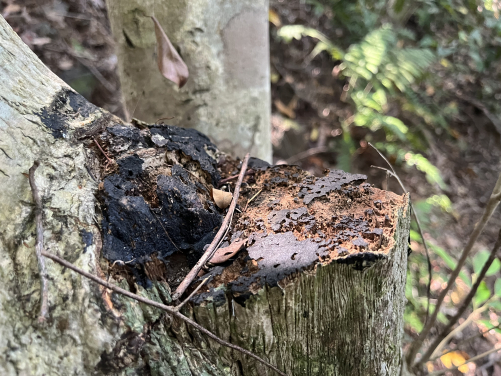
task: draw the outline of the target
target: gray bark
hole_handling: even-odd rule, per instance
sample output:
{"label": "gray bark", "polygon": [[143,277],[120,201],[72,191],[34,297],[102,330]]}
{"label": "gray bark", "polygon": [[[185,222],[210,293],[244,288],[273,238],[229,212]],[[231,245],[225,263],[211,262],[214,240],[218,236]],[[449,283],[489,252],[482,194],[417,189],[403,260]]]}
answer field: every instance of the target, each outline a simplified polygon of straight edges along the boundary
{"label": "gray bark", "polygon": [[[199,0],[195,1],[181,0],[158,1],[152,0],[108,0],[107,5],[113,33],[116,39],[119,64],[119,74],[126,106],[131,116],[153,124],[158,118],[173,117],[177,125],[196,129],[209,136],[220,149],[242,158],[248,152],[261,159],[271,161],[270,99],[268,22],[268,0],[255,1],[249,0],[233,2]],[[190,73],[188,83],[181,89],[162,77],[157,68],[155,50],[155,36],[152,22],[148,15],[156,17],[188,66]]]}
{"label": "gray bark", "polygon": [[[272,375],[268,369],[208,340],[195,330],[167,317],[159,310],[102,290],[87,280],[47,259],[49,279],[49,318],[43,326],[37,324],[40,302],[40,284],[35,253],[35,231],[33,199],[26,174],[36,159],[42,162],[36,173],[36,183],[42,196],[45,249],[122,287],[159,302],[170,302],[169,275],[152,280],[151,287],[145,288],[135,281],[116,274],[109,275],[110,262],[101,256],[102,241],[101,216],[96,195],[100,188],[99,182],[110,172],[104,166],[106,161],[90,140],[85,144],[78,136],[82,130],[98,130],[103,140],[108,140],[110,156],[119,162],[132,155],[141,156],[144,166],[152,166],[170,177],[174,161],[180,161],[198,181],[208,185],[210,177],[194,159],[161,148],[114,144],[107,127],[119,125],[132,131],[137,129],[87,102],[49,71],[0,16],[0,191],[0,354],[0,375]],[[291,166],[255,172],[256,186],[263,189],[244,214],[238,216],[229,235],[253,238],[244,253],[227,266],[212,269],[208,289],[195,296],[184,312],[221,337],[257,353],[291,375],[398,375],[401,362],[400,349],[403,326],[404,290],[410,217],[407,197],[360,185],[361,177],[337,172],[322,179],[316,179]],[[243,207],[254,191],[247,191],[239,204]],[[157,135],[152,141],[164,144],[167,140]],[[149,129],[143,128],[141,135],[149,138]]]}

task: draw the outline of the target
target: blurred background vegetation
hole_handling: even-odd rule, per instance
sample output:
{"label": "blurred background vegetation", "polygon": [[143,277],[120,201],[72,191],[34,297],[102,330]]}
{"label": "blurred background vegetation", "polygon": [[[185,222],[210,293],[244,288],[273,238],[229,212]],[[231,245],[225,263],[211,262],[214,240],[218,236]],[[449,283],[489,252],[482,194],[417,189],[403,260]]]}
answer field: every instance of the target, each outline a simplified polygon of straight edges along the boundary
{"label": "blurred background vegetation", "polygon": [[[389,159],[410,192],[430,248],[432,265],[431,306],[446,283],[462,248],[492,191],[501,167],[501,25],[499,0],[323,0],[270,0],[271,79],[273,104],[272,129],[275,163],[295,163],[319,176],[328,168],[363,173],[378,187],[402,193],[400,186],[383,172],[370,166],[387,167],[381,157],[367,143],[372,143]],[[104,0],[1,0],[1,13],[21,37],[53,71],[95,104],[123,117],[113,44]],[[430,372],[450,367],[501,344],[501,263],[497,259],[490,268],[462,322],[470,324],[450,338],[449,353],[427,365]],[[406,343],[410,343],[423,326],[427,308],[428,270],[422,239],[413,222],[407,284]],[[488,256],[501,222],[499,210],[479,241],[439,314],[440,326],[457,311],[456,305],[466,296]],[[500,356],[498,352],[460,368],[455,374],[501,375]]]}

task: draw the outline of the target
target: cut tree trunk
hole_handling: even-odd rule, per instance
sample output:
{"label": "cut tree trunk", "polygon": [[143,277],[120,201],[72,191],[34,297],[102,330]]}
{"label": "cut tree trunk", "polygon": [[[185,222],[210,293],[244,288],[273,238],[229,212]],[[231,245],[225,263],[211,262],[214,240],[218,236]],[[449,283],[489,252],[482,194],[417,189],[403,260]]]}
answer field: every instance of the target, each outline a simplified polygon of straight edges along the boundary
{"label": "cut tree trunk", "polygon": [[[261,159],[271,161],[270,97],[268,22],[268,0],[227,1],[177,0],[160,1],[150,0],[107,0],[109,18],[116,42],[122,91],[130,116],[152,123],[161,118],[172,118],[177,125],[196,129],[208,135],[218,146],[220,150],[242,157],[248,152]],[[155,16],[189,68],[190,77],[186,86],[180,89],[159,74],[156,59],[156,43],[153,22],[149,16]]]}
{"label": "cut tree trunk", "polygon": [[[49,282],[49,313],[45,324],[37,323],[40,307],[40,282],[35,253],[35,220],[32,194],[26,174],[36,159],[41,162],[35,180],[42,198],[45,249],[100,277],[150,299],[169,304],[171,293],[213,238],[225,215],[211,199],[211,189],[240,169],[237,162],[219,151],[204,135],[192,129],[141,123],[128,124],[87,102],[49,71],[8,26],[0,17],[0,151],[0,219],[0,375],[273,375],[271,370],[233,350],[220,346],[194,329],[154,308],[105,290],[47,259]],[[245,239],[245,246],[234,256],[218,265],[208,265],[203,278],[211,278],[183,309],[185,313],[223,339],[249,349],[291,375],[399,375],[402,362],[401,345],[403,329],[404,291],[410,218],[408,197],[382,191],[363,182],[366,176],[333,171],[318,179],[293,166],[272,166],[252,158],[233,222],[221,246]],[[235,180],[225,183],[232,188]]]}

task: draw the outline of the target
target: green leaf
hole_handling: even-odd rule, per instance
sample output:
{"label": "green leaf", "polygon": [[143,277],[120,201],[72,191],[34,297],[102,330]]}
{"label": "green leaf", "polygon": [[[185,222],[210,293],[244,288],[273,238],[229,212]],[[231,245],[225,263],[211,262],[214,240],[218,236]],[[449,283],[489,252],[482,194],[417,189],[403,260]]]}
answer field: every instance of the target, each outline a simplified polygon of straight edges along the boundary
{"label": "green leaf", "polygon": [[479,286],[477,291],[473,299],[473,304],[476,308],[477,307],[482,303],[486,301],[490,296],[491,292],[484,281],[482,281]]}
{"label": "green leaf", "polygon": [[411,241],[413,241],[422,242],[422,241],[421,237],[419,233],[413,230],[410,230],[410,235]]}
{"label": "green leaf", "polygon": [[385,128],[389,130],[403,141],[406,141],[406,135],[408,131],[408,127],[399,119],[391,116],[387,116],[383,117],[383,124]]}
{"label": "green leaf", "polygon": [[407,325],[412,329],[418,333],[423,329],[423,324],[422,322],[415,311],[406,311],[404,315],[404,320]]}
{"label": "green leaf", "polygon": [[[451,270],[453,270],[456,268],[457,262],[442,248],[438,246],[431,244],[430,247],[433,251],[434,253],[440,257]],[[459,272],[459,276],[464,283],[471,288],[472,284],[470,277],[463,271]]]}
{"label": "green leaf", "polygon": [[406,0],[398,0],[395,2],[394,9],[395,13],[397,14],[401,12],[403,8],[405,1]]}
{"label": "green leaf", "polygon": [[[488,259],[490,255],[489,251],[483,250],[476,254],[473,260],[473,264],[474,272],[478,275],[481,271]],[[489,268],[486,274],[486,276],[491,276],[496,274],[501,268],[501,262],[497,259],[496,258]]]}

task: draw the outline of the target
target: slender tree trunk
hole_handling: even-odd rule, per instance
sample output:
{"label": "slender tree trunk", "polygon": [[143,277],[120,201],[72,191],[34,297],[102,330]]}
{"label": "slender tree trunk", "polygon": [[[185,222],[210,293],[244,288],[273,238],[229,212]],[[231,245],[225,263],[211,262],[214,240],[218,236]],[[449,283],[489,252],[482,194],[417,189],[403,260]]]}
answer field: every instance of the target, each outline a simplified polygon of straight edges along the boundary
{"label": "slender tree trunk", "polygon": [[[107,5],[113,33],[117,42],[117,53],[119,61],[119,72],[122,90],[130,116],[152,123],[161,118],[174,117],[173,122],[180,126],[194,128],[208,135],[222,151],[241,157],[248,152],[260,158],[271,162],[270,99],[268,22],[268,0],[227,1],[189,0],[108,0]],[[159,73],[156,63],[155,33],[150,15],[156,17],[188,66],[190,73],[188,83],[180,90]]]}
{"label": "slender tree trunk", "polygon": [[[220,224],[222,215],[210,198],[209,189],[218,185],[220,169],[231,173],[235,167],[231,159],[221,155],[206,137],[196,131],[162,125],[128,124],[85,101],[47,69],[0,16],[0,192],[0,375],[272,375],[271,371],[235,351],[223,347],[157,309],[104,290],[80,276],[47,259],[49,286],[49,313],[45,324],[37,324],[40,307],[40,281],[35,252],[35,220],[32,194],[26,174],[36,159],[41,162],[35,176],[42,200],[45,249],[122,287],[159,302],[170,303],[171,292]],[[241,213],[236,214],[226,242],[247,238],[246,248],[226,263],[209,269],[209,281],[184,309],[185,313],[220,337],[255,352],[291,375],[398,375],[401,363],[405,276],[410,218],[407,197],[381,191],[363,182],[364,176],[334,171],[322,178],[315,178],[293,166],[260,168],[257,160],[252,163],[254,174],[248,177],[239,202]]]}

